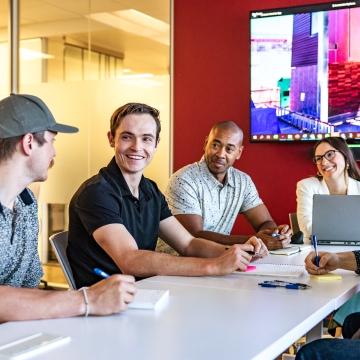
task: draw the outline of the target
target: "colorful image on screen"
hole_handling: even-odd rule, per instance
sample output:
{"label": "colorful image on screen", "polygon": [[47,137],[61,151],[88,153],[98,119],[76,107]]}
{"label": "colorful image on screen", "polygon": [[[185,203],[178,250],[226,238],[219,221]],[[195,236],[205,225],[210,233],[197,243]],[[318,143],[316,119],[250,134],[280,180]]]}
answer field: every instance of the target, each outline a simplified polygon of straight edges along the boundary
{"label": "colorful image on screen", "polygon": [[251,141],[273,141],[316,140],[327,136],[336,135],[360,140],[360,1],[335,3],[292,8],[250,12],[251,62],[251,99],[250,103],[251,121]]}

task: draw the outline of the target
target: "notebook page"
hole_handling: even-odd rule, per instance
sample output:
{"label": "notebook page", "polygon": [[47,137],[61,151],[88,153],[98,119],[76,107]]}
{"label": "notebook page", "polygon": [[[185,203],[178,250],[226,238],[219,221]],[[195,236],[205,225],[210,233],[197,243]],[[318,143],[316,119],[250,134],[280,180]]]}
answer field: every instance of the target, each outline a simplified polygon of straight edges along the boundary
{"label": "notebook page", "polygon": [[299,277],[305,273],[305,269],[304,265],[279,264],[266,264],[260,263],[262,264],[256,264],[256,268],[251,271],[245,272],[237,271],[233,272],[240,275],[251,276],[265,276],[288,277]]}
{"label": "notebook page", "polygon": [[312,245],[302,244],[298,245],[291,245],[284,248],[274,250],[270,250],[269,253],[275,255],[285,255],[289,256],[290,255],[295,254],[301,251],[308,251],[312,250]]}

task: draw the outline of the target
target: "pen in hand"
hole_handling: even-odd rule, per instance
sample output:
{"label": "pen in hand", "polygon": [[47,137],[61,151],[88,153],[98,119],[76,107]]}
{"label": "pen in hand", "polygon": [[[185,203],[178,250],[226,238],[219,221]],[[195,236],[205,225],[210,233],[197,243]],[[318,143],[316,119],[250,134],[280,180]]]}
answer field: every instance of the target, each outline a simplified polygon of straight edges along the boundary
{"label": "pen in hand", "polygon": [[93,271],[95,274],[105,279],[109,277],[110,275],[108,274],[104,271],[98,268],[94,268]]}
{"label": "pen in hand", "polygon": [[315,257],[314,262],[317,267],[319,267],[319,263],[320,259],[318,252],[317,241],[317,239],[316,235],[312,235],[311,237],[311,241],[315,251]]}

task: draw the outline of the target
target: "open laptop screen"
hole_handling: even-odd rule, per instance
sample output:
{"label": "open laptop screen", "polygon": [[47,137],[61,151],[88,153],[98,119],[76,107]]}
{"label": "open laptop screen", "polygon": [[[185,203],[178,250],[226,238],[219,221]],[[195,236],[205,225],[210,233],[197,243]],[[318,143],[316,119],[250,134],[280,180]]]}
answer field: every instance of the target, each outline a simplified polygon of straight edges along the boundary
{"label": "open laptop screen", "polygon": [[360,245],[360,195],[314,195],[313,202],[312,234],[317,236],[318,244],[327,245]]}

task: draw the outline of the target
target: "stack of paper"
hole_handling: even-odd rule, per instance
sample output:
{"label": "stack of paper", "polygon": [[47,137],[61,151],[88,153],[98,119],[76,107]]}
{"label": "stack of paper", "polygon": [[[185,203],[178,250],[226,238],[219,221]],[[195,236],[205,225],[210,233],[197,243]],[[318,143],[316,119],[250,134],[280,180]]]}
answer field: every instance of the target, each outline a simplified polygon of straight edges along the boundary
{"label": "stack of paper", "polygon": [[284,277],[299,277],[305,273],[305,269],[304,265],[279,264],[266,264],[260,263],[262,264],[256,264],[256,268],[246,272],[236,271],[234,273],[242,275],[261,276]]}
{"label": "stack of paper", "polygon": [[138,289],[133,302],[130,303],[128,307],[130,309],[157,309],[165,303],[169,296],[169,290],[163,290],[143,289]]}
{"label": "stack of paper", "polygon": [[278,255],[291,255],[297,253],[301,251],[307,251],[312,249],[312,245],[308,245],[304,244],[306,245],[291,245],[287,247],[279,249],[268,251],[271,253],[269,254]]}

